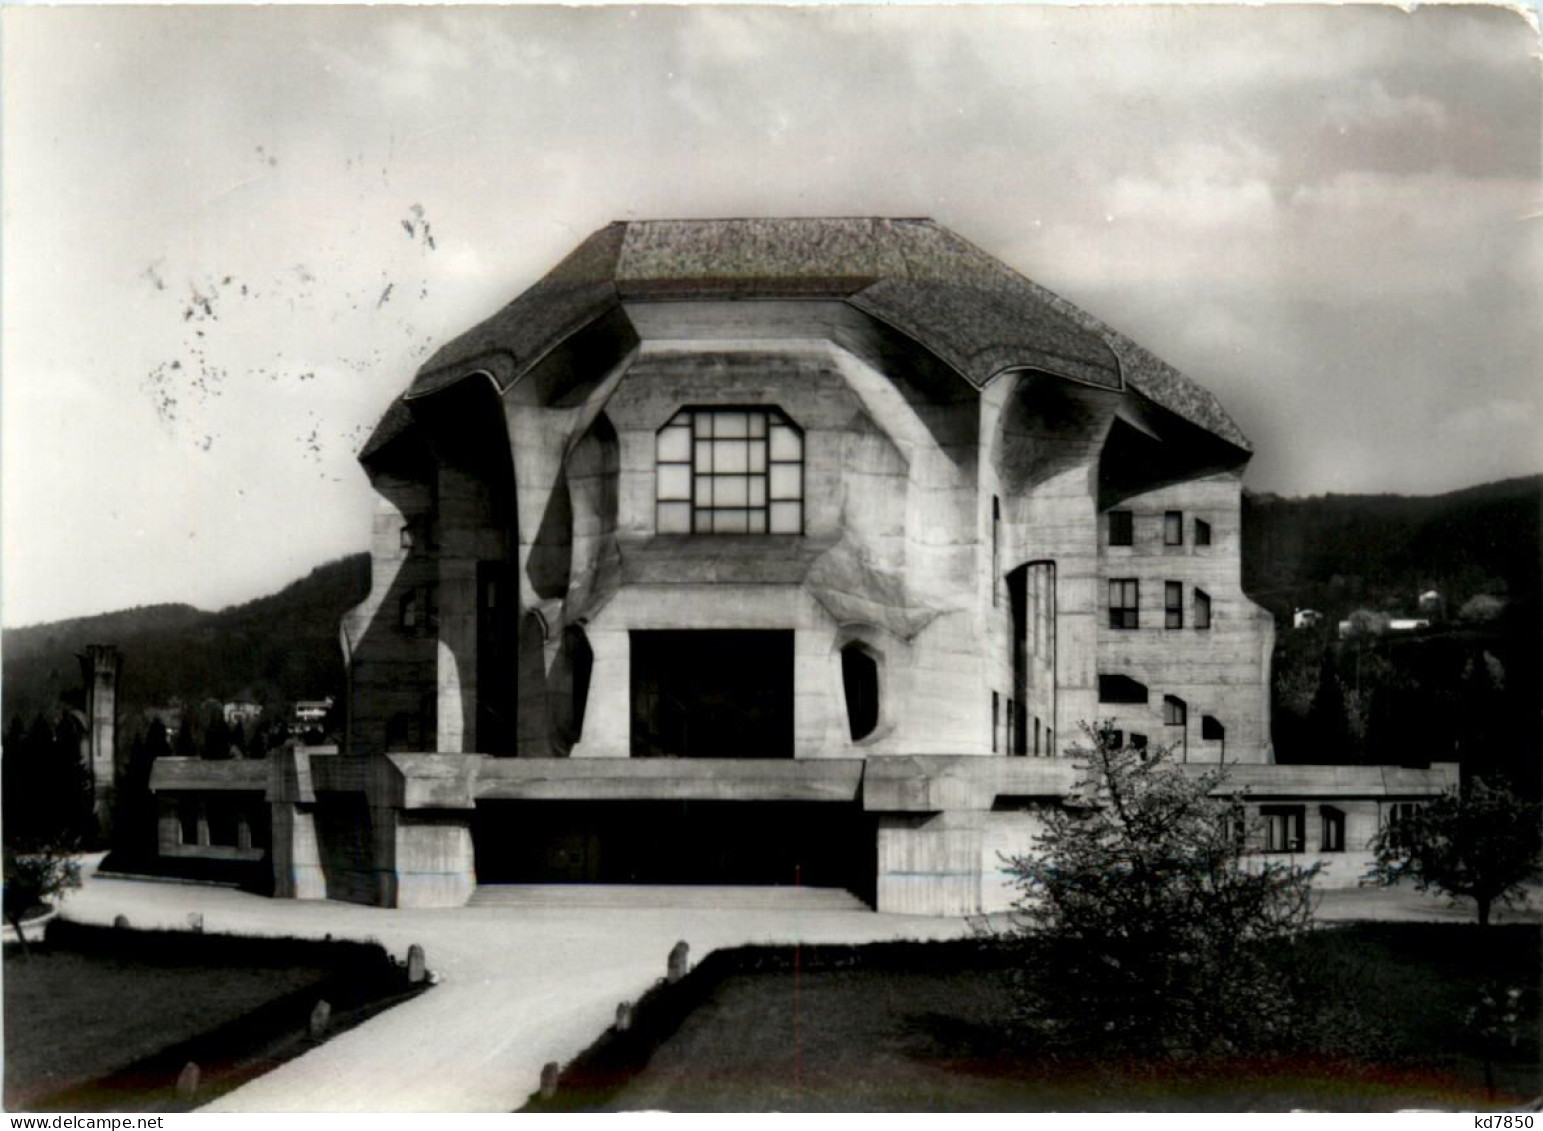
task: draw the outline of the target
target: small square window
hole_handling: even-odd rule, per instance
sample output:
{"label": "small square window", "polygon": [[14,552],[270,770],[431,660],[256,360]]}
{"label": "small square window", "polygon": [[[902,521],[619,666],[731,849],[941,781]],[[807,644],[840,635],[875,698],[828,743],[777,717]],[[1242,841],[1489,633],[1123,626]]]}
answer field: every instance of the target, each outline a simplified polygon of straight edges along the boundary
{"label": "small square window", "polygon": [[1183,586],[1181,582],[1167,581],[1165,585],[1165,627],[1169,629],[1179,629],[1183,627]]}
{"label": "small square window", "polygon": [[1133,546],[1133,515],[1129,510],[1112,510],[1108,512],[1109,526],[1109,546]]}
{"label": "small square window", "polygon": [[1183,513],[1179,511],[1166,511],[1164,517],[1164,545],[1169,546],[1181,546],[1183,542]]}
{"label": "small square window", "polygon": [[1194,524],[1194,542],[1196,546],[1211,546],[1211,526],[1207,521],[1197,518]]}

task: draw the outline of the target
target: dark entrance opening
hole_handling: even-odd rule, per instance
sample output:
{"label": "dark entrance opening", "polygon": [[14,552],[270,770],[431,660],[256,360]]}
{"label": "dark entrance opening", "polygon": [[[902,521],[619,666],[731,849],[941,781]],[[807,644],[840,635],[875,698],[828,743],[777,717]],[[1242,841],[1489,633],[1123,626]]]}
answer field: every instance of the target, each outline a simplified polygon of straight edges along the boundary
{"label": "dark entrance opening", "polygon": [[716,801],[485,801],[478,804],[473,827],[478,881],[484,883],[742,884],[846,888],[872,903],[876,866],[876,823],[857,803]]}
{"label": "dark entrance opening", "polygon": [[793,633],[789,631],[694,631],[637,631],[630,635],[632,699],[632,757],[787,758],[793,757]]}

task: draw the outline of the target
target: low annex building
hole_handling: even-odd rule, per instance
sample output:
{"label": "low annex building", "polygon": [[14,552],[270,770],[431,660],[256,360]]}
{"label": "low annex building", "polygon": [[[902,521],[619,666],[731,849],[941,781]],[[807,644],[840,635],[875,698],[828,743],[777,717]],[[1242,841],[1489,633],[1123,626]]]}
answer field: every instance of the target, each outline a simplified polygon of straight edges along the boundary
{"label": "low annex building", "polygon": [[[349,676],[343,749],[292,747],[271,756],[260,783],[248,765],[158,765],[154,783],[165,804],[164,851],[262,854],[280,895],[341,898],[389,906],[460,905],[479,882],[796,883],[849,887],[885,911],[959,915],[1008,905],[998,854],[1029,849],[1044,806],[1060,804],[1077,774],[1067,754],[1083,721],[1106,720],[1131,747],[1169,747],[1195,767],[1228,763],[1260,813],[1258,849],[1329,860],[1328,882],[1354,883],[1377,825],[1455,780],[1455,768],[1274,766],[1268,726],[1273,619],[1240,589],[1240,481],[1251,447],[1214,397],[1131,341],[928,219],[629,221],[598,230],[527,293],[431,357],[385,416],[359,457],[376,491],[372,591],[341,625]],[[226,806],[269,819],[226,846],[192,843]]]}

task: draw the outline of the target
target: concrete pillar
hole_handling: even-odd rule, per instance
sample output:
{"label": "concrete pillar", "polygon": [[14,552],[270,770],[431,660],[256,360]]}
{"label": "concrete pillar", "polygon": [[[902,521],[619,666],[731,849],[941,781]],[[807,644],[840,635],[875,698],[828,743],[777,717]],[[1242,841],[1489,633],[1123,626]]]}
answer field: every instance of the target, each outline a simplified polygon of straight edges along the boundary
{"label": "concrete pillar", "polygon": [[85,691],[86,736],[96,815],[104,823],[110,815],[111,800],[116,781],[116,694],[121,668],[121,657],[115,646],[92,644],[79,657]]}

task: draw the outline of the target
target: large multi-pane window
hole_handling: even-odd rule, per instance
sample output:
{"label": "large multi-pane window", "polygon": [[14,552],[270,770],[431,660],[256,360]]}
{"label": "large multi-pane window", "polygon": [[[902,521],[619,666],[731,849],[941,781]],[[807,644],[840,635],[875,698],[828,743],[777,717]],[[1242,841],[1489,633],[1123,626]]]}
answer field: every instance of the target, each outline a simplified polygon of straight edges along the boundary
{"label": "large multi-pane window", "polygon": [[656,435],[657,487],[656,525],[659,533],[801,534],[803,529],[803,434],[779,409],[685,409],[675,415]]}

